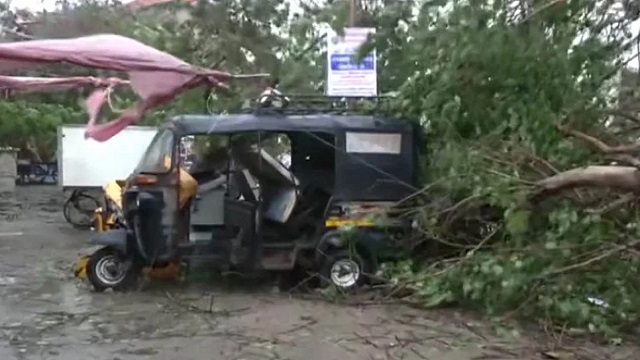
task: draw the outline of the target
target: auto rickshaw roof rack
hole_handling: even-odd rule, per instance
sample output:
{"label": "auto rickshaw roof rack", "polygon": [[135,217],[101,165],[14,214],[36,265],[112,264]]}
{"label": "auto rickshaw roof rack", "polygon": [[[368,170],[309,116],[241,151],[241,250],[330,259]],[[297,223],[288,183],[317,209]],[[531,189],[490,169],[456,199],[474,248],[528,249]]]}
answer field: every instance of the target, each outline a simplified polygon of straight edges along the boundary
{"label": "auto rickshaw roof rack", "polygon": [[270,87],[263,91],[260,95],[253,103],[245,107],[242,112],[247,113],[253,113],[257,115],[299,115],[322,114],[339,114],[339,115],[380,113],[390,108],[390,100],[396,98],[392,95],[387,95],[372,97],[344,98],[345,97],[331,97],[320,95],[286,95],[281,92],[275,87]]}

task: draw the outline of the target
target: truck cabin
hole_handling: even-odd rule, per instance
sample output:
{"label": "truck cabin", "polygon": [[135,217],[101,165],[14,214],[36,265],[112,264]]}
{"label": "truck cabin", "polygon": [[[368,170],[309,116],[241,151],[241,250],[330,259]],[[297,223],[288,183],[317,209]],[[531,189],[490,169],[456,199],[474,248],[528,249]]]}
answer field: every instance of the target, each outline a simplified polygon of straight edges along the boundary
{"label": "truck cabin", "polygon": [[[368,116],[308,115],[301,116],[237,114],[201,116],[187,115],[172,119],[167,125],[178,135],[189,139],[180,143],[182,158],[194,163],[182,165],[197,183],[197,192],[193,197],[190,223],[195,227],[228,226],[233,217],[225,207],[233,208],[232,204],[244,203],[246,208],[261,209],[263,240],[313,237],[324,228],[324,220],[331,207],[344,203],[370,203],[398,201],[412,192],[411,186],[415,181],[415,157],[413,143],[412,127],[405,122]],[[184,148],[184,143],[196,151],[195,156]],[[249,211],[246,216],[252,216],[252,225],[256,226],[253,211]],[[284,158],[290,158],[290,164],[285,164]],[[198,147],[209,150],[199,152]]]}

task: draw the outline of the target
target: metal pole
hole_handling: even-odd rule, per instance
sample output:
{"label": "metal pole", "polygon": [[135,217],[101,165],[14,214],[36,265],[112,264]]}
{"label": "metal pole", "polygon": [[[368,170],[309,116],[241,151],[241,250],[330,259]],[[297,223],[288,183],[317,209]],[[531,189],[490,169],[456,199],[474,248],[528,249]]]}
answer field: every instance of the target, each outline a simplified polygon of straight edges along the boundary
{"label": "metal pole", "polygon": [[[349,25],[350,27],[354,27],[356,22],[356,0],[349,0],[350,11],[349,16]],[[346,106],[347,104],[347,109],[351,110],[355,105],[355,101],[352,99],[347,99]]]}
{"label": "metal pole", "polygon": [[355,26],[356,16],[356,0],[349,0],[350,2],[350,10],[349,25],[350,27],[354,27]]}

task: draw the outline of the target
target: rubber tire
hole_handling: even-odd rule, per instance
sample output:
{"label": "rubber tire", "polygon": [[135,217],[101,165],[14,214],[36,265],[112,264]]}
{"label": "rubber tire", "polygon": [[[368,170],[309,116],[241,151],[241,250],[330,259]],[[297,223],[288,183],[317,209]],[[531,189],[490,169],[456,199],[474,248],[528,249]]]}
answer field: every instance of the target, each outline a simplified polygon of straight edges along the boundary
{"label": "rubber tire", "polygon": [[101,203],[97,199],[90,195],[82,193],[79,193],[74,196],[70,196],[63,205],[63,215],[66,221],[73,226],[77,228],[83,229],[90,228],[93,224],[94,219],[92,215],[88,209],[80,209],[76,208],[75,210],[80,213],[85,212],[88,214],[88,222],[75,222],[71,217],[71,211],[73,207],[83,199],[87,199],[91,201],[95,205],[94,209],[101,206]]}
{"label": "rubber tire", "polygon": [[121,282],[113,286],[103,283],[95,274],[94,265],[98,263],[103,257],[115,255],[122,257],[126,257],[120,251],[107,247],[96,251],[91,256],[87,264],[87,277],[90,283],[96,292],[103,292],[111,287],[115,291],[126,291],[135,289],[142,272],[142,267],[134,260],[129,270]]}
{"label": "rubber tire", "polygon": [[[371,269],[370,263],[363,259],[361,255],[356,252],[352,252],[346,249],[337,249],[335,250],[331,250],[326,253],[320,269],[320,274],[321,276],[320,281],[323,288],[331,286],[335,286],[345,292],[353,292],[363,285],[367,283],[367,275]],[[346,288],[340,287],[331,281],[331,269],[334,263],[342,259],[348,259],[355,260],[360,269],[360,276],[354,285]]]}

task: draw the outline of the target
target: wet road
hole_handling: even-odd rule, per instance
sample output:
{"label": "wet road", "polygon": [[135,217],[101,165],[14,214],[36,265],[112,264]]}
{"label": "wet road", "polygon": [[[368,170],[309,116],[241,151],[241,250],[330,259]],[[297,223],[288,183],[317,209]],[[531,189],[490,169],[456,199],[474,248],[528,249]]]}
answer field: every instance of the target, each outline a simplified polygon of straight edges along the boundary
{"label": "wet road", "polygon": [[[476,322],[453,312],[422,312],[401,306],[339,306],[320,301],[310,301],[271,291],[271,284],[236,287],[217,285],[149,285],[142,292],[93,294],[86,284],[79,283],[72,275],[72,263],[85,248],[89,232],[75,230],[65,223],[61,214],[63,197],[57,187],[20,187],[14,196],[0,195],[0,360],[27,359],[85,359],[106,360],[163,359],[199,360],[222,359],[303,359],[307,360],[356,359],[416,359],[451,360],[492,359],[538,359],[548,344],[537,344],[529,339],[498,339]],[[600,358],[640,358],[634,348],[596,348]]]}

